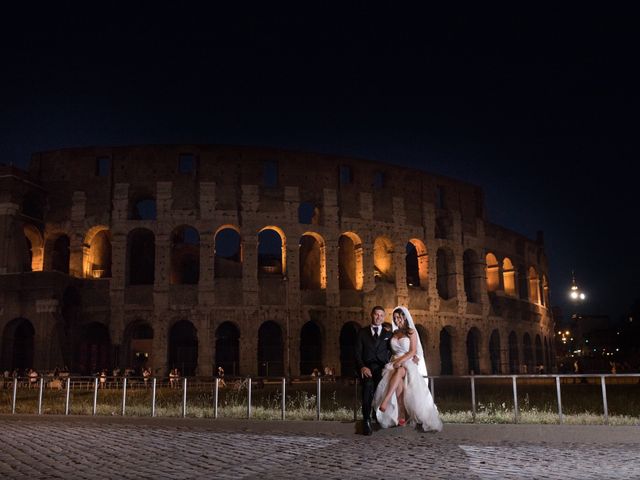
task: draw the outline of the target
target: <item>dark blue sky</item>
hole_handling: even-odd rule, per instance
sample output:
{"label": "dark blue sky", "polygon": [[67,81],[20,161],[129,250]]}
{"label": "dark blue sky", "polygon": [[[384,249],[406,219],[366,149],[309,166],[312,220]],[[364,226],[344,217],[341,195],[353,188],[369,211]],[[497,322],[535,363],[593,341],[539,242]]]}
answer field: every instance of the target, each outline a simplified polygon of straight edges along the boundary
{"label": "dark blue sky", "polygon": [[568,310],[565,300],[573,268],[590,299],[583,311],[619,316],[640,296],[638,240],[638,198],[634,164],[638,156],[638,79],[636,45],[640,43],[634,15],[623,10],[552,9],[476,10],[439,11],[427,8],[391,7],[377,9],[364,2],[319,3],[289,8],[250,4],[205,10],[151,3],[94,9],[63,2],[40,10],[32,7],[4,12],[1,28],[0,161],[25,166],[32,152],[71,146],[149,143],[211,143],[264,145],[358,156],[431,171],[476,183],[484,188],[490,220],[532,237],[543,229],[551,265],[552,301]]}

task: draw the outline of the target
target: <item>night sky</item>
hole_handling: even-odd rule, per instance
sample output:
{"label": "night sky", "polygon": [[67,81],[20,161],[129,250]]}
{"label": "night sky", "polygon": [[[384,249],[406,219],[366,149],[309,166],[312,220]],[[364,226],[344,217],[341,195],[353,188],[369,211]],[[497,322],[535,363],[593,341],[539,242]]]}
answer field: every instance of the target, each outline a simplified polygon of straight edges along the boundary
{"label": "night sky", "polygon": [[537,230],[543,230],[550,266],[551,302],[571,312],[566,300],[572,268],[589,297],[581,312],[608,315],[617,320],[640,295],[638,237],[638,183],[634,167],[640,150],[638,143],[638,19],[631,11],[606,9],[545,9],[531,3],[529,10],[469,10],[461,5],[448,12],[428,8],[374,7],[368,2],[301,2],[287,6],[233,2],[236,7],[198,9],[153,2],[91,9],[60,1],[53,6],[3,11],[1,23],[0,161],[26,167],[32,152],[73,146],[163,143],[205,143],[270,146],[355,156],[439,173],[480,185],[485,191],[489,220],[534,238]]}

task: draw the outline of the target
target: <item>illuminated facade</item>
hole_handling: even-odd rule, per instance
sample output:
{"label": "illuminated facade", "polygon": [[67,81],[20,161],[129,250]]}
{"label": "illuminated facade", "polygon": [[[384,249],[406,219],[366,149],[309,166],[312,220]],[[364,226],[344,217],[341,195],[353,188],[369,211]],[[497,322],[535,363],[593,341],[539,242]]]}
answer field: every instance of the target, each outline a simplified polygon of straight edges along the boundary
{"label": "illuminated facade", "polygon": [[409,306],[418,325],[431,374],[532,372],[537,364],[552,370],[553,322],[549,307],[548,267],[541,238],[533,241],[485,219],[482,191],[476,186],[415,170],[357,159],[268,149],[213,146],[150,146],[70,149],[34,154],[28,172],[0,166],[0,360],[2,369],[34,367],[40,370],[66,365],[76,373],[93,373],[104,368],[150,366],[156,375],[165,375],[173,365],[186,374],[209,376],[221,365],[228,375],[301,375],[329,365],[340,375],[350,375],[353,370],[353,346],[356,329],[368,323],[371,307],[380,304],[389,312],[397,304]]}

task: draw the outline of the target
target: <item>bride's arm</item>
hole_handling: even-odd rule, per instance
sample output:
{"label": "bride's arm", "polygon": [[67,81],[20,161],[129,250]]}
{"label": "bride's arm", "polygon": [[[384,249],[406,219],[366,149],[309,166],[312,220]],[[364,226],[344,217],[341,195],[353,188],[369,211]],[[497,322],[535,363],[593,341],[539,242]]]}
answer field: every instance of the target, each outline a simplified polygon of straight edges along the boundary
{"label": "bride's arm", "polygon": [[413,330],[408,336],[410,343],[409,351],[407,353],[396,359],[395,359],[393,364],[394,368],[398,368],[403,365],[405,361],[412,358],[416,355],[417,347],[415,330]]}

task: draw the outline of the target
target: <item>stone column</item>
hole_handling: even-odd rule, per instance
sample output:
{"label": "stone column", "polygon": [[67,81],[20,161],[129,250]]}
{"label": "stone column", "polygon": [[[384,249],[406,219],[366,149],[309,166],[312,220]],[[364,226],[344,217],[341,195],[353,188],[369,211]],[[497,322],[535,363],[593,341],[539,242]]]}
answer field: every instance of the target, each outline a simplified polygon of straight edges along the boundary
{"label": "stone column", "polygon": [[340,303],[339,275],[338,264],[339,263],[338,240],[334,235],[328,235],[325,239],[324,255],[325,259],[326,285],[326,303],[327,307],[338,307]]}
{"label": "stone column", "polygon": [[401,305],[407,305],[409,300],[407,283],[406,278],[406,242],[408,239],[401,235],[403,233],[406,222],[406,215],[404,205],[404,199],[401,197],[392,197],[393,206],[394,228],[396,235],[394,239],[394,253],[393,260],[395,267],[395,271],[397,303]]}
{"label": "stone column", "polygon": [[[33,368],[40,373],[47,369],[51,368],[54,363],[61,364],[64,359],[52,359],[50,356],[52,345],[51,329],[56,324],[60,306],[58,299],[38,299],[35,303],[37,318],[34,322],[35,330]],[[59,341],[63,342],[66,340],[60,337]]]}
{"label": "stone column", "polygon": [[24,235],[21,223],[16,221],[16,216],[20,208],[18,204],[8,202],[0,203],[0,274],[7,273],[12,273],[24,271],[26,257]]}
{"label": "stone column", "polygon": [[75,191],[72,196],[71,219],[70,257],[69,268],[69,275],[80,278],[84,277],[84,271],[83,267],[84,253],[83,247],[84,243],[84,224],[86,208],[86,195],[84,191]]}
{"label": "stone column", "polygon": [[202,312],[199,316],[197,323],[198,347],[198,360],[197,375],[207,377],[212,377],[213,373],[213,367],[214,361],[212,344],[211,323],[210,315]]}
{"label": "stone column", "polygon": [[160,231],[156,234],[155,253],[155,268],[154,291],[154,304],[156,312],[165,311],[169,305],[170,264],[170,234]]}
{"label": "stone column", "polygon": [[215,253],[214,234],[210,231],[206,231],[200,234],[200,272],[198,288],[199,301],[198,302],[200,306],[211,305],[215,305],[214,272],[214,259]]}

